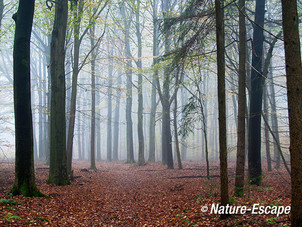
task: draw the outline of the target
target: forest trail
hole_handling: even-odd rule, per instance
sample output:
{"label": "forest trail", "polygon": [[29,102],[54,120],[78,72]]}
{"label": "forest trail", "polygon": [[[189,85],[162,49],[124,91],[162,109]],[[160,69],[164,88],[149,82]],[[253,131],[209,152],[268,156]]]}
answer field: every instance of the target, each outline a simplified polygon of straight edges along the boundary
{"label": "forest trail", "polygon": [[[40,164],[36,167],[37,184],[39,189],[44,193],[50,196],[50,198],[25,198],[21,196],[16,196],[11,199],[23,204],[16,205],[15,208],[4,206],[0,206],[0,224],[5,226],[25,224],[32,224],[58,226],[189,226],[235,224],[265,224],[268,217],[260,216],[258,221],[250,215],[244,215],[221,222],[218,215],[200,212],[202,206],[206,205],[210,207],[212,203],[219,203],[219,178],[215,177],[210,180],[194,177],[206,174],[205,166],[197,162],[184,162],[184,170],[168,170],[161,163],[149,164],[139,168],[137,164],[111,163],[101,162],[97,163],[97,172],[87,169],[88,162],[75,162],[73,166],[75,178],[69,186],[54,186],[45,184],[48,174],[48,167]],[[249,187],[249,195],[241,199],[236,199],[235,204],[248,204],[259,201],[266,201],[270,203],[290,203],[290,190],[286,183],[278,185],[272,183],[281,176],[276,172],[273,173],[266,177],[264,186],[257,188]],[[1,165],[0,171],[1,175],[0,194],[0,199],[10,198],[7,194],[13,183],[13,165]],[[217,163],[211,165],[211,175],[217,175],[219,170]],[[288,223],[288,216],[281,216],[277,221],[284,224]],[[234,169],[230,168],[230,177]],[[285,181],[287,176],[282,172]],[[20,218],[9,218],[11,216]]]}

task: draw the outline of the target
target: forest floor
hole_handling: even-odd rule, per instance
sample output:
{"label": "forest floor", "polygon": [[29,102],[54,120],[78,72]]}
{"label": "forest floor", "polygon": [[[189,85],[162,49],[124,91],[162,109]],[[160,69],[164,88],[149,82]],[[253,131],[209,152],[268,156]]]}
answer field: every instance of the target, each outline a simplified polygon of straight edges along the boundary
{"label": "forest floor", "polygon": [[[96,226],[225,226],[265,226],[269,225],[276,226],[290,226],[290,215],[253,215],[249,212],[243,215],[239,214],[230,216],[227,220],[220,220],[219,215],[210,213],[212,203],[219,204],[219,162],[211,163],[210,173],[212,177],[209,181],[206,177],[206,167],[204,163],[196,162],[183,162],[184,170],[169,170],[159,163],[150,164],[140,167],[135,164],[97,162],[97,171],[88,170],[88,162],[77,162],[73,164],[75,178],[70,186],[62,186],[46,185],[49,168],[41,163],[36,164],[36,180],[38,188],[50,198],[26,198],[22,196],[10,196],[9,191],[13,185],[14,175],[14,164],[10,162],[0,162],[0,200],[5,202],[0,203],[0,226]],[[250,208],[255,203],[265,206],[285,206],[290,205],[290,178],[284,169],[268,172],[264,170],[263,186],[246,186],[245,194],[243,198],[230,197],[233,206],[246,206]],[[235,163],[231,163],[229,167],[229,187],[230,195],[233,195]],[[210,210],[201,213],[202,206],[207,206]]]}

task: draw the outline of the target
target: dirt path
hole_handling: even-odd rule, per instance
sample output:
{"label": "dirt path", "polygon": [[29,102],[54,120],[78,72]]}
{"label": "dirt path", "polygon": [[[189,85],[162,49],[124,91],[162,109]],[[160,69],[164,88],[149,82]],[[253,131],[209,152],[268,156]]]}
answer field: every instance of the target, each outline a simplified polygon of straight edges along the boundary
{"label": "dirt path", "polygon": [[[195,176],[205,175],[205,168],[198,163],[188,162],[184,164],[185,170],[170,170],[158,163],[139,167],[135,164],[113,163],[98,162],[98,171],[87,170],[87,163],[77,162],[74,165],[74,174],[75,178],[71,185],[65,186],[54,186],[45,184],[48,174],[47,166],[38,165],[36,169],[37,184],[41,191],[51,198],[26,198],[19,196],[11,198],[23,204],[11,206],[0,206],[0,226],[21,225],[81,226],[184,226],[188,225],[192,226],[234,224],[246,224],[250,225],[267,224],[267,217],[251,218],[251,215],[244,215],[221,222],[218,215],[200,212],[201,207],[205,205],[209,207],[213,203],[219,203],[219,178],[215,177],[209,181]],[[252,203],[261,199],[270,203],[289,203],[289,187],[284,183],[279,186],[272,183],[281,178],[275,172],[267,177],[264,186],[256,188],[250,187],[248,195],[242,199],[236,199],[235,203],[240,204]],[[1,175],[0,194],[0,199],[10,198],[7,194],[12,185],[13,179],[13,167],[1,165],[0,171]],[[278,223],[288,223],[288,215],[278,218]],[[217,166],[212,165],[211,175],[217,175],[219,170]],[[232,175],[232,169],[229,174]]]}

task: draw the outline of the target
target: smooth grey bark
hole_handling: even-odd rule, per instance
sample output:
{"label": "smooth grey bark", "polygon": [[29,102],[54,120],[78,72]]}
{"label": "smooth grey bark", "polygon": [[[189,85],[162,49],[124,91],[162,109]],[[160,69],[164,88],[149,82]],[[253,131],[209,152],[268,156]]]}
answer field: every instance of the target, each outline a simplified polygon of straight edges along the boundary
{"label": "smooth grey bark", "polygon": [[151,100],[151,105],[149,131],[149,156],[148,161],[153,162],[155,162],[155,137],[156,117],[156,111],[157,107],[156,100],[156,80],[158,77],[158,70],[156,65],[157,63],[157,58],[159,54],[159,28],[157,14],[158,4],[158,0],[153,0],[152,9],[153,7],[153,14],[152,16],[153,22],[153,64],[154,68],[152,77]]}
{"label": "smooth grey bark", "polygon": [[[274,84],[273,73],[272,60],[270,63],[270,69],[268,74],[269,84],[270,96],[271,114],[271,118],[272,130],[275,136],[276,136],[277,142],[278,143],[280,144],[278,125],[277,110],[276,106],[275,91]],[[280,166],[280,155],[278,147],[276,143],[274,143],[274,160],[276,160],[276,163],[275,168],[277,168],[277,170]]]}
{"label": "smooth grey bark", "polygon": [[[95,115],[96,132],[96,159],[97,161],[101,161],[101,126],[100,115],[101,117],[101,112],[100,108],[98,108],[95,110],[96,116]],[[96,91],[96,104],[98,105],[100,102],[100,92],[98,91]],[[99,80],[97,76],[96,78],[96,84],[100,83],[99,82]]]}
{"label": "smooth grey bark", "polygon": [[[39,109],[39,144],[39,160],[41,161],[45,161],[45,155],[43,137],[44,131],[43,126],[44,122],[43,115],[43,96],[42,98],[43,93],[42,84],[44,84],[40,82],[38,85],[38,91]],[[42,55],[39,59],[39,69],[41,77],[42,77],[43,73],[42,72]],[[42,81],[42,78],[41,79]]]}
{"label": "smooth grey bark", "polygon": [[73,58],[72,81],[71,90],[71,101],[70,106],[69,121],[67,141],[67,164],[69,173],[72,169],[73,143],[74,131],[74,127],[76,111],[76,103],[77,89],[77,85],[79,70],[79,59],[81,39],[80,34],[80,28],[83,11],[84,5],[84,0],[79,0],[79,2],[76,1],[72,3],[73,4],[73,18],[74,22],[73,26],[74,32],[74,44],[73,49],[74,53]]}
{"label": "smooth grey bark", "polygon": [[90,134],[91,139],[90,144],[90,148],[91,162],[90,169],[96,170],[95,157],[95,134],[96,122],[95,120],[96,116],[95,107],[96,103],[95,102],[96,88],[95,84],[96,72],[96,55],[94,47],[95,45],[95,23],[93,23],[90,29],[90,41],[92,53],[91,54],[91,136]]}
{"label": "smooth grey bark", "polygon": [[136,14],[135,12],[136,19],[136,26],[135,24],[136,30],[136,34],[138,43],[138,59],[136,63],[138,70],[138,87],[137,85],[138,93],[138,123],[137,127],[138,133],[138,143],[139,147],[138,152],[138,165],[140,166],[145,165],[144,150],[144,142],[143,121],[143,85],[142,64],[142,35],[140,25],[140,0],[136,0]]}
{"label": "smooth grey bark", "polygon": [[133,163],[135,162],[134,158],[133,137],[133,133],[132,112],[132,62],[131,57],[130,40],[130,36],[129,31],[131,19],[130,21],[126,16],[126,12],[125,5],[120,5],[120,9],[123,20],[124,25],[125,45],[126,67],[125,71],[127,80],[126,85],[126,91],[127,89],[126,96],[127,94],[126,103],[126,125],[127,157],[127,162],[129,163]]}
{"label": "smooth grey bark", "polygon": [[[82,143],[81,138],[81,116],[79,113],[77,116],[77,132],[78,130],[77,134],[78,133],[77,137],[78,147],[78,159],[80,160],[84,159],[82,157],[82,148],[81,141]],[[79,102],[79,106],[81,106],[80,104]]]}
{"label": "smooth grey bark", "polygon": [[50,184],[63,185],[70,184],[67,166],[66,143],[66,130],[65,107],[65,41],[67,25],[68,9],[68,0],[62,0],[55,3],[55,19],[52,34],[50,59],[51,81],[51,98],[50,121],[50,167],[48,181],[46,181]]}
{"label": "smooth grey bark", "polygon": [[118,73],[117,84],[117,92],[115,100],[114,120],[113,145],[113,160],[116,161],[118,160],[119,140],[119,127],[120,109],[121,90],[121,83],[122,81],[121,72]]}
{"label": "smooth grey bark", "polygon": [[108,69],[108,89],[107,94],[108,92],[107,109],[107,161],[110,162],[112,161],[112,87],[113,73],[112,56],[113,54],[112,49],[109,45],[111,44],[108,44],[108,51],[109,55],[108,58],[109,62]]}

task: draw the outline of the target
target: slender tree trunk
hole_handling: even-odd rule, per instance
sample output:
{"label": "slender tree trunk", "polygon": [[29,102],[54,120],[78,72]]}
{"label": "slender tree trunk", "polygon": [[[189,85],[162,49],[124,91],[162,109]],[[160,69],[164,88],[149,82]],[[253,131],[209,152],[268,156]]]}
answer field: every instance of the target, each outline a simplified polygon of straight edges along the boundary
{"label": "slender tree trunk", "polygon": [[[203,141],[204,142],[203,147],[204,147],[205,155],[207,170],[207,178],[210,179],[209,164],[209,158],[208,141],[208,137],[207,120],[207,100],[201,98],[200,106],[201,106],[202,122]],[[206,86],[208,83],[206,79],[208,78],[205,78],[205,80],[203,84],[203,90],[204,94],[207,94],[207,90]],[[202,98],[202,92],[200,95],[201,95]]]}
{"label": "slender tree trunk", "polygon": [[[78,143],[78,159],[81,160],[82,160],[82,148],[81,141],[82,143],[81,138],[81,116],[79,113],[77,116],[77,122],[78,122],[77,124],[78,138],[77,137]],[[80,107],[80,102],[79,105]]]}
{"label": "slender tree trunk", "polygon": [[121,85],[122,79],[120,71],[118,74],[117,83],[117,92],[115,101],[116,105],[115,103],[114,123],[114,129],[113,136],[114,134],[113,141],[113,160],[117,161],[118,159],[118,154],[119,136],[119,127],[120,109],[120,102],[121,92],[120,87],[121,89]]}
{"label": "slender tree trunk", "polygon": [[80,42],[80,26],[83,10],[84,5],[84,1],[83,0],[79,0],[79,3],[76,2],[71,4],[75,4],[73,13],[74,17],[74,46],[73,67],[72,74],[71,101],[70,105],[69,124],[67,142],[67,163],[68,171],[70,172],[72,168],[72,155],[73,157],[72,151],[73,147],[74,127],[75,121],[76,107],[77,85],[79,70],[79,64]]}
{"label": "slender tree trunk", "polygon": [[257,25],[254,25],[253,40],[253,54],[252,58],[251,81],[250,101],[249,128],[249,132],[248,153],[249,179],[251,184],[260,186],[262,183],[261,154],[261,117],[262,105],[263,87],[264,79],[262,73],[262,64],[263,46],[264,38],[263,29],[258,26],[259,25],[263,27],[264,25],[265,4],[265,0],[256,0],[255,22]]}
{"label": "slender tree trunk", "polygon": [[[99,107],[95,110],[96,112],[96,119],[95,117],[96,123],[95,121],[96,127],[96,159],[97,161],[101,161],[101,135],[100,118],[101,112]],[[96,102],[97,106],[99,105],[100,101],[100,96],[99,92],[96,92]],[[96,77],[96,84],[98,84],[98,77]]]}
{"label": "slender tree trunk", "polygon": [[[45,148],[46,164],[49,165],[50,161],[50,117],[48,113],[50,113],[51,93],[51,72],[49,67],[47,66],[50,65],[50,51],[51,35],[47,36],[48,45],[46,59],[46,63],[45,67],[47,68],[47,92],[45,95],[46,111],[45,116]],[[45,85],[45,90],[46,88],[46,83]]]}
{"label": "slender tree trunk", "polygon": [[[163,84],[162,89],[162,101],[161,99],[162,107],[162,160],[163,164],[167,164],[167,165],[169,169],[173,169],[174,167],[172,149],[172,137],[171,133],[170,112],[171,114],[170,105],[170,73],[167,67],[165,67],[164,72]],[[164,17],[164,21],[169,17],[169,13],[171,10],[171,2],[170,0],[166,0],[162,2],[163,6]],[[169,53],[171,44],[170,36],[171,32],[166,32],[164,36],[164,40],[165,52],[166,54]]]}
{"label": "slender tree trunk", "polygon": [[68,10],[68,0],[62,0],[55,3],[55,17],[53,30],[52,34],[51,49],[50,57],[51,56],[50,66],[51,70],[51,94],[50,127],[50,167],[48,181],[49,184],[64,185],[69,184],[69,179],[67,167],[66,142],[66,130],[65,107],[65,40],[67,24]]}
{"label": "slender tree trunk", "polygon": [[[225,206],[229,203],[228,186],[228,179],[227,158],[227,148],[226,125],[226,109],[225,86],[225,57],[224,50],[225,52],[224,46],[225,42],[224,37],[224,7],[223,9],[224,4],[224,0],[215,0],[216,16],[216,31],[217,53],[217,57],[218,87],[218,98],[219,120],[219,136],[220,158],[220,171],[221,205]],[[222,219],[226,218],[227,214],[221,214]]]}
{"label": "slender tree trunk", "polygon": [[34,163],[33,140],[33,129],[31,103],[30,70],[30,42],[32,27],[34,12],[34,8],[35,0],[20,0],[19,2],[18,11],[13,16],[16,25],[15,32],[13,58],[13,73],[14,79],[13,83],[14,89],[14,102],[15,124],[15,181],[11,193],[14,195],[22,195],[31,197],[36,196],[42,196],[42,195],[37,188],[35,182]]}
{"label": "slender tree trunk", "polygon": [[245,157],[245,143],[246,137],[245,139],[246,129],[245,121],[246,101],[246,84],[245,86],[246,80],[246,37],[245,12],[245,0],[239,0],[239,7],[240,10],[239,15],[239,78],[238,85],[239,89],[238,96],[238,110],[237,133],[237,152],[236,167],[235,184],[234,195],[240,197],[244,196],[244,179]]}
{"label": "slender tree trunk", "polygon": [[158,34],[159,36],[158,27],[157,10],[158,4],[158,0],[154,0],[153,3],[153,56],[154,56],[153,60],[153,64],[154,68],[152,81],[151,102],[150,123],[149,134],[149,157],[148,161],[153,162],[155,162],[155,141],[156,111],[157,106],[156,101],[156,80],[158,76],[158,70],[156,66],[157,62],[156,56],[157,58],[159,54],[159,45]]}
{"label": "slender tree trunk", "polygon": [[[100,119],[101,115],[101,110],[99,105],[100,103],[100,93],[97,88],[95,93],[96,97],[96,107],[95,111],[96,117],[95,115],[96,133],[96,159],[97,161],[101,161],[101,123]],[[98,83],[99,85],[100,80],[98,76],[97,76],[95,81],[97,85]]]}
{"label": "slender tree trunk", "polygon": [[131,57],[130,40],[130,36],[129,32],[130,24],[126,17],[125,6],[121,4],[120,8],[124,23],[125,43],[125,55],[127,59],[126,60],[126,74],[127,78],[126,87],[127,91],[126,106],[126,121],[127,129],[126,127],[127,139],[127,162],[129,163],[133,163],[135,162],[134,158],[133,137],[133,133],[132,112],[132,62]]}
{"label": "slender tree trunk", "polygon": [[[96,88],[95,85],[96,63],[95,65],[96,59],[96,55],[95,50],[93,50],[91,56],[91,136],[90,150],[91,154],[91,162],[90,169],[96,170],[95,157],[95,120],[96,116],[95,109],[95,92]],[[93,49],[95,45],[95,23],[93,23],[90,29],[90,37],[91,49]]]}
{"label": "slender tree trunk", "polygon": [[297,1],[293,0],[282,0],[282,14],[283,22],[284,40],[285,58],[286,66],[287,86],[288,102],[289,118],[290,140],[291,176],[291,180],[292,190],[291,188],[292,199],[291,204],[292,226],[301,226],[302,220],[302,155],[301,151],[302,143],[302,100],[302,73],[301,58],[299,32],[299,18],[297,12]]}
{"label": "slender tree trunk", "polygon": [[[186,161],[187,149],[187,141],[185,137],[182,137],[181,140],[181,159],[184,161]],[[185,106],[187,102],[187,93],[186,89],[183,88],[185,87],[181,87],[181,98],[182,106]],[[182,118],[184,118],[184,112],[182,112]]]}
{"label": "slender tree trunk", "polygon": [[[272,171],[271,162],[270,148],[269,133],[268,125],[266,124],[264,125],[265,137],[266,151],[266,155],[267,161],[268,171]],[[263,96],[263,110],[264,108],[263,114],[264,112],[263,117],[264,117],[266,122],[268,122],[268,103],[267,98],[268,100],[267,93],[267,89],[266,85],[264,85]]]}
{"label": "slender tree trunk", "polygon": [[108,50],[109,56],[108,58],[109,62],[108,75],[109,73],[108,84],[108,99],[107,120],[107,161],[110,162],[112,161],[112,83],[113,75],[112,56],[113,55],[112,48],[108,45]]}
{"label": "slender tree trunk", "polygon": [[137,0],[136,17],[136,34],[138,42],[138,58],[137,62],[138,74],[138,123],[137,127],[138,131],[138,142],[139,146],[138,157],[138,165],[141,166],[145,164],[144,151],[144,143],[143,122],[143,85],[142,66],[142,35],[140,29],[140,0]]}
{"label": "slender tree trunk", "polygon": [[178,167],[179,169],[183,169],[182,163],[181,161],[181,157],[179,145],[178,133],[177,120],[177,94],[175,97],[174,104],[173,119],[174,117],[173,121],[174,127],[174,133],[176,153],[178,163]]}
{"label": "slender tree trunk", "polygon": [[202,120],[203,118],[202,123],[202,128],[204,144],[205,154],[206,163],[207,171],[207,178],[210,179],[209,166],[209,156],[208,145],[207,130],[206,117],[204,111],[205,113],[204,103],[201,103],[204,101],[201,101],[200,106],[201,104],[201,108]]}
{"label": "slender tree trunk", "polygon": [[273,132],[276,137],[277,141],[278,142],[274,144],[274,160],[276,160],[276,163],[275,168],[277,168],[277,170],[280,166],[280,153],[278,147],[277,143],[280,144],[279,133],[278,128],[278,122],[276,104],[275,95],[274,82],[273,78],[273,74],[272,69],[273,71],[272,64],[272,60],[270,63],[270,69],[268,75],[269,81],[269,85],[271,101],[271,118],[272,128]]}
{"label": "slender tree trunk", "polygon": [[38,86],[39,86],[38,92],[39,106],[39,160],[44,161],[45,161],[44,147],[43,138],[43,103],[42,98],[43,92],[42,85],[43,87],[42,77],[43,73],[42,72],[42,65],[41,60],[42,62],[42,55],[39,59],[39,68],[41,79],[40,77],[40,82]]}

